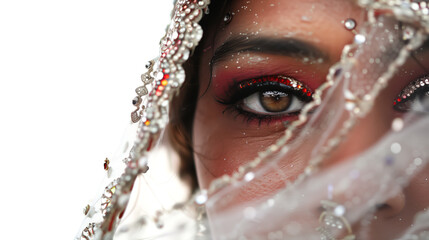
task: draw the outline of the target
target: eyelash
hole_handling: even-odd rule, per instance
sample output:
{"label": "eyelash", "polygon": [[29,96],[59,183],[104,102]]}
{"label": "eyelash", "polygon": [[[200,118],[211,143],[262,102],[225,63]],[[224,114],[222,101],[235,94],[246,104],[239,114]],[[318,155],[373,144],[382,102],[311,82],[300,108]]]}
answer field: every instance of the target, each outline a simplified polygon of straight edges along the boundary
{"label": "eyelash", "polygon": [[404,88],[394,101],[393,104],[394,109],[401,112],[406,112],[412,110],[415,98],[417,97],[417,94],[422,93],[429,92],[429,75],[428,75],[421,77],[416,80],[412,82]]}
{"label": "eyelash", "polygon": [[[245,121],[249,123],[257,119],[259,126],[264,122],[269,123],[273,120],[278,120],[288,116],[296,116],[299,112],[285,114],[271,115],[264,115],[251,112],[244,110],[238,103],[255,93],[266,91],[276,91],[290,94],[295,97],[304,102],[308,102],[312,100],[312,91],[302,83],[292,78],[279,75],[280,76],[267,76],[249,79],[234,83],[225,94],[223,99],[217,99],[217,102],[227,106],[223,112],[223,113],[230,112],[234,113],[235,117],[243,116]],[[413,110],[412,107],[415,99],[419,93],[429,93],[429,75],[425,75],[412,82],[402,90],[393,102],[393,106],[395,110],[402,112]]]}
{"label": "eyelash", "polygon": [[267,91],[276,91],[286,93],[304,102],[308,102],[312,100],[312,90],[307,87],[302,83],[292,78],[279,75],[273,76],[265,76],[257,78],[248,79],[243,81],[237,82],[230,86],[223,99],[217,99],[217,102],[227,106],[223,112],[231,112],[235,114],[235,117],[243,116],[245,121],[249,123],[256,120],[260,126],[264,122],[269,123],[274,120],[278,120],[290,116],[296,116],[299,112],[286,114],[270,115],[263,115],[247,111],[242,108],[239,103],[248,97],[255,93]]}

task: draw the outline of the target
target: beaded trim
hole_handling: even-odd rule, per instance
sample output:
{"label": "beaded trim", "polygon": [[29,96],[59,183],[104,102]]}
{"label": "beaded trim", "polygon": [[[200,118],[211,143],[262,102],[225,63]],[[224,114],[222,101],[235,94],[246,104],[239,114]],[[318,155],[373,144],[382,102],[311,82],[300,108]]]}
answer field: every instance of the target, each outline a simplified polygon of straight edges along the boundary
{"label": "beaded trim", "polygon": [[[182,65],[188,58],[202,37],[202,30],[198,23],[207,9],[210,0],[178,0],[173,11],[172,21],[165,35],[161,41],[161,52],[160,57],[151,61],[146,67],[148,71],[141,76],[143,85],[136,89],[137,96],[133,100],[133,104],[137,109],[130,114],[132,122],[139,122],[137,138],[126,162],[127,166],[123,175],[107,186],[101,200],[101,207],[102,221],[98,223],[91,223],[82,232],[80,239],[108,239],[112,239],[119,222],[124,214],[135,179],[139,174],[144,173],[148,170],[146,155],[153,145],[168,122],[168,108],[171,97],[177,93],[185,78],[185,74]],[[146,99],[141,98],[149,93]],[[105,169],[109,167],[106,163]]]}

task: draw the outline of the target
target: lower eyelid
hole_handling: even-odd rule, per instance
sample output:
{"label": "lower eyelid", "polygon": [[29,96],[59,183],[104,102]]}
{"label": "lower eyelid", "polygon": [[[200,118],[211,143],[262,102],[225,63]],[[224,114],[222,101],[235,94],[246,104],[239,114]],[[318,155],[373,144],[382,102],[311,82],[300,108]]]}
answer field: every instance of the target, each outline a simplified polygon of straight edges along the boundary
{"label": "lower eyelid", "polygon": [[226,112],[232,113],[233,118],[236,119],[241,116],[244,122],[260,125],[263,123],[269,124],[275,122],[292,121],[298,116],[300,109],[298,111],[285,113],[286,112],[281,112],[274,114],[265,113],[266,111],[260,114],[244,109],[242,105],[245,98],[262,91],[276,91],[288,93],[295,99],[295,98],[300,100],[303,106],[307,102],[311,101],[313,92],[312,90],[302,83],[292,78],[281,75],[274,75],[244,80],[245,81],[236,82],[231,86],[228,89],[227,95],[225,99],[221,99],[217,98],[216,101],[227,106],[223,112],[224,115]]}
{"label": "lower eyelid", "polygon": [[231,113],[235,114],[234,119],[241,117],[243,121],[249,124],[255,124],[260,127],[263,123],[268,125],[273,123],[277,123],[296,120],[298,117],[298,113],[293,113],[286,115],[282,114],[272,115],[260,115],[250,112],[249,112],[237,107],[238,106],[234,106],[231,108],[227,107],[223,112],[224,113],[231,111]]}

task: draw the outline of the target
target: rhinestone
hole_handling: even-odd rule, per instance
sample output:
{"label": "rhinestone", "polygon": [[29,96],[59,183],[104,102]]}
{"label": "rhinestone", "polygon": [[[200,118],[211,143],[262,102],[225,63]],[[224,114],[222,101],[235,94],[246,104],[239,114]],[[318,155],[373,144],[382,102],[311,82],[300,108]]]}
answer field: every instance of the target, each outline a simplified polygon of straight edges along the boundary
{"label": "rhinestone", "polygon": [[347,30],[351,30],[355,29],[356,25],[356,23],[354,19],[349,18],[345,20],[344,25]]}
{"label": "rhinestone", "polygon": [[245,181],[249,182],[253,180],[255,176],[256,175],[252,172],[248,172],[244,177]]}
{"label": "rhinestone", "polygon": [[366,41],[366,37],[364,35],[358,34],[356,36],[355,34],[354,41],[356,44],[361,44],[365,42]]}
{"label": "rhinestone", "polygon": [[131,113],[131,118],[133,123],[134,123],[138,122],[141,118],[141,116],[136,112],[138,111],[135,111]]}
{"label": "rhinestone", "polygon": [[142,87],[139,87],[135,90],[138,95],[141,96],[146,95],[148,92],[147,88],[144,86],[140,86]]}
{"label": "rhinestone", "polygon": [[152,62],[149,61],[149,62],[145,64],[145,68],[149,69],[150,68],[152,67]]}
{"label": "rhinestone", "polygon": [[173,39],[177,39],[179,35],[177,31],[175,31],[174,33],[173,31],[172,38]]}
{"label": "rhinestone", "polygon": [[84,209],[83,210],[84,215],[87,215],[88,214],[90,209],[90,205],[86,205]]}
{"label": "rhinestone", "polygon": [[164,76],[165,75],[161,72],[158,72],[156,75],[156,79],[158,80],[162,80]]}
{"label": "rhinestone", "polygon": [[207,192],[203,190],[203,191],[200,192],[195,198],[195,202],[200,205],[205,204],[208,199]]}
{"label": "rhinestone", "polygon": [[355,109],[356,105],[354,102],[346,102],[345,105],[345,109],[349,111],[351,111]]}
{"label": "rhinestone", "polygon": [[135,97],[132,101],[132,104],[136,106],[136,104],[137,106],[140,101],[140,98],[139,97]]}
{"label": "rhinestone", "polygon": [[273,199],[268,199],[267,201],[267,205],[270,207],[274,206],[275,202],[275,200]]}
{"label": "rhinestone", "polygon": [[344,206],[340,205],[336,207],[335,206],[334,213],[337,217],[343,216],[345,214],[345,210],[346,210]]}
{"label": "rhinestone", "polygon": [[400,144],[395,142],[396,143],[392,143],[390,148],[391,152],[395,154],[399,154],[401,152],[402,148]]}
{"label": "rhinestone", "polygon": [[109,164],[110,162],[108,158],[106,158],[104,162],[104,163],[103,167],[104,165],[104,170],[107,170],[105,171],[109,170]]}
{"label": "rhinestone", "polygon": [[411,2],[411,9],[415,10],[415,11],[419,10],[420,7],[418,3],[413,2],[412,4]]}
{"label": "rhinestone", "polygon": [[416,166],[420,166],[422,163],[422,159],[420,158],[415,158],[414,161],[414,163]]}
{"label": "rhinestone", "polygon": [[404,123],[402,119],[400,118],[395,118],[392,122],[392,129],[396,132],[397,132],[403,129]]}
{"label": "rhinestone", "polygon": [[224,19],[223,19],[225,23],[226,24],[230,23],[232,19],[232,15],[229,11],[224,17]]}
{"label": "rhinestone", "polygon": [[409,40],[413,37],[415,33],[414,29],[410,27],[406,27],[403,31],[402,34],[403,32],[403,40]]}

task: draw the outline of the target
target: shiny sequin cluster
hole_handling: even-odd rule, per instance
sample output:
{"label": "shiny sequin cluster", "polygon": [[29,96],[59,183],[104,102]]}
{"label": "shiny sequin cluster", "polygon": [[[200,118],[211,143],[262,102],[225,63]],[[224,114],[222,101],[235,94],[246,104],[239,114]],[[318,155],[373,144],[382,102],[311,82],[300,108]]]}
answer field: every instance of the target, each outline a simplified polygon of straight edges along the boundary
{"label": "shiny sequin cluster", "polygon": [[283,84],[293,88],[297,91],[301,91],[302,93],[303,94],[309,97],[311,97],[313,93],[310,89],[303,84],[291,78],[283,76],[268,76],[266,77],[251,79],[240,82],[239,87],[239,88],[243,89],[251,86],[254,85],[266,82],[270,82]]}
{"label": "shiny sequin cluster", "polygon": [[393,104],[395,105],[399,103],[407,100],[411,97],[412,97],[414,92],[421,88],[426,86],[429,85],[429,77],[427,76],[420,78],[408,85],[405,89],[401,91],[400,95],[395,99]]}

